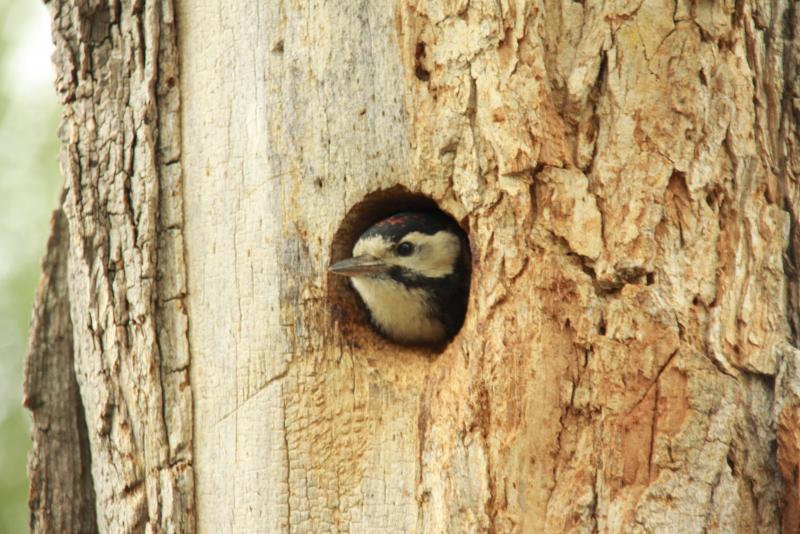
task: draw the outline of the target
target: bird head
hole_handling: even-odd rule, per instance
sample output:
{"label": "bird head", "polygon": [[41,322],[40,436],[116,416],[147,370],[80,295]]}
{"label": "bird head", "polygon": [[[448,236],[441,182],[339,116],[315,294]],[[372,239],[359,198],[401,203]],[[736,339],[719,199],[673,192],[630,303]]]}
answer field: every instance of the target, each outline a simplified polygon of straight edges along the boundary
{"label": "bird head", "polygon": [[369,311],[371,322],[388,338],[402,343],[419,344],[433,344],[442,342],[455,334],[463,322],[469,289],[470,257],[465,235],[454,221],[443,214],[423,212],[403,212],[384,219],[367,229],[358,239],[353,249],[353,257],[337,262],[329,267],[329,271],[338,275],[347,276]]}

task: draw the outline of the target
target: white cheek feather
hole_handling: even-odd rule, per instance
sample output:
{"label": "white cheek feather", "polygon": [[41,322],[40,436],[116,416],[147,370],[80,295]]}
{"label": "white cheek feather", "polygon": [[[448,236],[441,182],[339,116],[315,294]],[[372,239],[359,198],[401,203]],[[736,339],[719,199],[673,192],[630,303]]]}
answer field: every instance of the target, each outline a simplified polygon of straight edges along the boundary
{"label": "white cheek feather", "polygon": [[416,252],[410,256],[393,258],[391,262],[409,269],[429,278],[442,278],[452,273],[461,249],[461,244],[459,238],[451,232],[440,231],[432,235],[416,232],[408,233],[402,240],[415,244]]}
{"label": "white cheek feather", "polygon": [[445,338],[446,332],[443,324],[438,320],[430,316],[430,308],[424,291],[416,288],[410,289],[390,279],[379,278],[353,277],[351,282],[369,309],[373,320],[389,337],[397,341],[412,343],[435,343]]}

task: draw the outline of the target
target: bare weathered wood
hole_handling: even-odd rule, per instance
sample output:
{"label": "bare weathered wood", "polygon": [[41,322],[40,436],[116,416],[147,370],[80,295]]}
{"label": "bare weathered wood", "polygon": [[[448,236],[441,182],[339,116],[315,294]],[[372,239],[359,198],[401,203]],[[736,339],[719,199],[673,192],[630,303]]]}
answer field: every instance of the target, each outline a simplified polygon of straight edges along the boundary
{"label": "bare weathered wood", "polygon": [[[786,381],[798,356],[790,326],[797,316],[796,285],[783,261],[789,239],[797,240],[796,103],[789,95],[797,40],[793,2],[487,2],[390,2],[244,3],[221,10],[218,2],[179,2],[184,104],[187,223],[196,433],[200,524],[212,531],[232,525],[242,530],[467,532],[471,531],[775,531],[792,505],[781,479],[796,457],[776,439],[780,430],[790,440],[793,425],[772,412],[779,396],[792,405],[790,386],[775,390],[778,372]],[[441,355],[392,346],[336,305],[344,288],[325,274],[336,232],[349,210],[369,193],[398,185],[428,196],[468,226],[475,259],[472,297],[464,330]]]}

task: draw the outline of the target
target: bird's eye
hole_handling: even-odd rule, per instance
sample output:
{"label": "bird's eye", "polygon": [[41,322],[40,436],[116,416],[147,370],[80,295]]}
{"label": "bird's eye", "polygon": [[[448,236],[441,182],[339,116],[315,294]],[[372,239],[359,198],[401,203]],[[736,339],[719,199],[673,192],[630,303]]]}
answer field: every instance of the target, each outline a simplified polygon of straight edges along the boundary
{"label": "bird's eye", "polygon": [[414,251],[414,245],[409,242],[402,242],[396,246],[396,253],[400,256],[410,256]]}

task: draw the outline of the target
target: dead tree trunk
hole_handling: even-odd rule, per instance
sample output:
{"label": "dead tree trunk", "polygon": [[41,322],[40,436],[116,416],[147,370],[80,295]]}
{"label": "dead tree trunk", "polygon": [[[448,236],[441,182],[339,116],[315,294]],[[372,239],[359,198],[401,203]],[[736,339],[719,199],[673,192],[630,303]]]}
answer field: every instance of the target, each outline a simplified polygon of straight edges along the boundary
{"label": "dead tree trunk", "polygon": [[[796,269],[800,259],[800,135],[800,13],[793,0],[584,2],[430,0],[285,2],[127,1],[51,0],[63,117],[64,217],[57,219],[35,314],[28,365],[27,402],[35,417],[31,504],[37,532],[78,524],[80,530],[296,532],[354,531],[443,532],[757,532],[796,531],[800,525],[800,288]],[[464,328],[443,351],[396,346],[371,331],[352,291],[324,269],[347,254],[359,232],[380,216],[433,201],[468,230],[473,256],[472,292]],[[77,492],[84,514],[76,514],[64,496]],[[55,434],[66,442],[54,451]]]}

